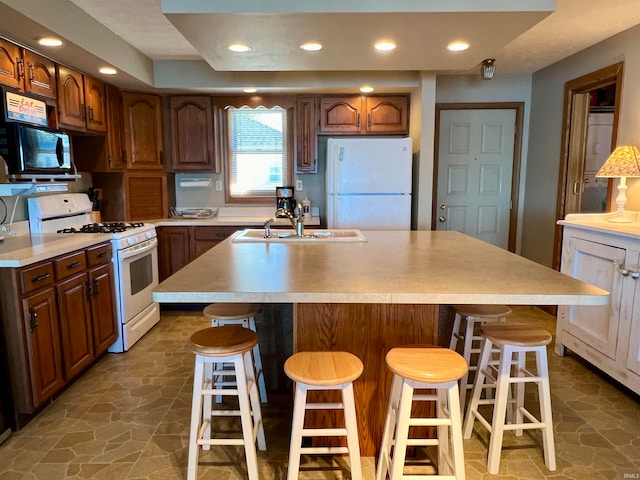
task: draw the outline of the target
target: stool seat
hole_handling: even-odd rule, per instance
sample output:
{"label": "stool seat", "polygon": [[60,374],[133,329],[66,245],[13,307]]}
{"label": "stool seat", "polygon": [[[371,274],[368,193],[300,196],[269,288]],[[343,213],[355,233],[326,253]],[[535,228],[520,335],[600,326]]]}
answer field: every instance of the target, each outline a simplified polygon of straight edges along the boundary
{"label": "stool seat", "polygon": [[539,328],[524,324],[513,323],[512,322],[501,324],[486,324],[481,326],[481,331],[484,336],[490,339],[494,345],[498,346],[506,344],[517,346],[540,346],[547,345],[551,342],[552,338],[551,334],[547,331]]}
{"label": "stool seat", "polygon": [[231,326],[211,327],[197,331],[190,338],[188,342],[188,346],[195,354],[212,357],[223,356],[227,356],[242,353],[252,349],[258,342],[258,338],[256,333],[243,327]]}
{"label": "stool seat", "polygon": [[508,306],[502,305],[469,304],[471,305],[451,305],[461,316],[482,317],[503,317],[511,314],[511,310]]}
{"label": "stool seat", "polygon": [[210,319],[225,320],[238,320],[256,316],[261,310],[261,306],[257,304],[245,303],[213,303],[204,308],[203,313],[204,316]]}
{"label": "stool seat", "polygon": [[405,378],[425,383],[444,383],[460,379],[467,370],[467,364],[463,357],[450,349],[435,347],[416,346],[414,347],[396,347],[388,352],[386,358],[387,365],[392,372]]}
{"label": "stool seat", "polygon": [[321,351],[315,351],[313,352],[299,352],[287,359],[284,365],[284,369],[288,377],[297,382],[301,382],[308,385],[325,386],[339,385],[344,383],[351,382],[359,377],[363,371],[363,365],[359,358],[347,352]]}

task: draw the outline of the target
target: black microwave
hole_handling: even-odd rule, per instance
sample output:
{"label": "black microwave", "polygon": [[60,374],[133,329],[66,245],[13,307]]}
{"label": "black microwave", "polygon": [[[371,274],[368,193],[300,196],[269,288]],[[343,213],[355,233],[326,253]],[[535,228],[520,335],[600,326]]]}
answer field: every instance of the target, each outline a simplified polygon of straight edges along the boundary
{"label": "black microwave", "polygon": [[16,180],[46,178],[52,179],[61,178],[68,178],[73,169],[71,142],[69,135],[64,132],[43,127],[18,123],[7,122],[0,124],[0,154],[6,163],[10,179]]}

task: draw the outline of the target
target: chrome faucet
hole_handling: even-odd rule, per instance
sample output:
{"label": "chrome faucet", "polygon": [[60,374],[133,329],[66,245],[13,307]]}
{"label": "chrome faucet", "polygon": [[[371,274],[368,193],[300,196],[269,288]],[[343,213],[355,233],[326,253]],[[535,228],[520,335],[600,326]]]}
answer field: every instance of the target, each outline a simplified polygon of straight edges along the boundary
{"label": "chrome faucet", "polygon": [[[296,232],[296,236],[300,237],[304,236],[304,224],[302,220],[300,215],[297,216],[290,211],[282,208],[278,208],[275,213],[276,216],[281,216],[283,215],[287,217],[292,225]],[[301,211],[301,205],[298,206],[299,211]]]}
{"label": "chrome faucet", "polygon": [[265,221],[264,226],[265,231],[264,234],[264,238],[270,238],[270,230],[271,224],[274,220],[273,218],[269,218],[269,219]]}

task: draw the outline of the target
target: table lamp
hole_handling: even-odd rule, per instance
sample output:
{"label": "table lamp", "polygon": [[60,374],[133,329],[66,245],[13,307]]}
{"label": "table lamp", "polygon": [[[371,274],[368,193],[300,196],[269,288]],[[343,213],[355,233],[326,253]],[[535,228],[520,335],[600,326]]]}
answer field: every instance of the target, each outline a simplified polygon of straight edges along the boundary
{"label": "table lamp", "polygon": [[611,154],[597,173],[595,177],[615,178],[619,178],[618,195],[616,198],[617,210],[617,216],[611,218],[608,222],[619,223],[630,223],[633,221],[624,217],[624,208],[627,201],[626,194],[627,187],[626,182],[626,177],[640,177],[640,150],[635,146],[618,146]]}

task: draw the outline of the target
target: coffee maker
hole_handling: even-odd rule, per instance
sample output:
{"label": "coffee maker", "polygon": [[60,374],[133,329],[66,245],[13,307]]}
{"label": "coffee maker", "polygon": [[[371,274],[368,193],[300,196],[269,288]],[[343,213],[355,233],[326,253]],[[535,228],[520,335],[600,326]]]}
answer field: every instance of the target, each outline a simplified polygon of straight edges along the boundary
{"label": "coffee maker", "polygon": [[291,215],[293,215],[297,204],[295,199],[293,195],[294,190],[294,186],[283,186],[281,187],[276,187],[276,191],[277,211],[276,216],[281,218],[285,218],[289,216],[284,212],[287,212]]}

